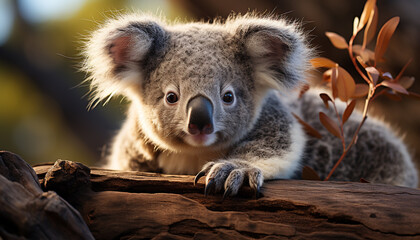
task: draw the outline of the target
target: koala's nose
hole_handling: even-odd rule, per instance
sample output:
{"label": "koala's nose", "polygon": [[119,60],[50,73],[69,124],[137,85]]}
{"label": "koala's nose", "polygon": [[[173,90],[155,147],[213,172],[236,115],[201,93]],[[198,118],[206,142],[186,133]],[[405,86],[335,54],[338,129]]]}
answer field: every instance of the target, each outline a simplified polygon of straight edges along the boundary
{"label": "koala's nose", "polygon": [[203,96],[199,95],[193,98],[189,101],[187,105],[188,121],[188,132],[193,135],[200,134],[198,133],[211,134],[213,131],[213,106],[209,99]]}

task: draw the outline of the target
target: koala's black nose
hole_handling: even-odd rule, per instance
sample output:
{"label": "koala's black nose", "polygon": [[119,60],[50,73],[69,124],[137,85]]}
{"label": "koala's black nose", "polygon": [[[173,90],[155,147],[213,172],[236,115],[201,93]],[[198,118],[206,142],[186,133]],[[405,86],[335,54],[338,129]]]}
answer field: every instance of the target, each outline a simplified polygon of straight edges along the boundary
{"label": "koala's black nose", "polygon": [[209,99],[201,95],[197,95],[189,101],[187,105],[188,121],[188,132],[193,135],[201,133],[207,134],[211,134],[213,131],[213,106]]}

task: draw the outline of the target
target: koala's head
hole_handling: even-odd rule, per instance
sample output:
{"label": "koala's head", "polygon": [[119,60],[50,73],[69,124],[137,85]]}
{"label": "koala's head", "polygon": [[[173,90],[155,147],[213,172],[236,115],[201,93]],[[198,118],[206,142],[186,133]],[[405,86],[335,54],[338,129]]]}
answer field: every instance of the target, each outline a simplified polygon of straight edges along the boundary
{"label": "koala's head", "polygon": [[145,136],[159,147],[176,151],[209,148],[223,148],[235,143],[251,129],[257,118],[267,92],[273,89],[286,90],[293,88],[304,80],[304,73],[308,66],[309,52],[304,36],[295,25],[270,18],[258,18],[247,16],[230,18],[223,24],[194,23],[171,25],[149,16],[137,15],[130,15],[111,20],[93,34],[86,47],[86,55],[85,70],[90,73],[90,82],[94,100],[100,101],[119,93],[126,96],[132,101],[131,110]]}

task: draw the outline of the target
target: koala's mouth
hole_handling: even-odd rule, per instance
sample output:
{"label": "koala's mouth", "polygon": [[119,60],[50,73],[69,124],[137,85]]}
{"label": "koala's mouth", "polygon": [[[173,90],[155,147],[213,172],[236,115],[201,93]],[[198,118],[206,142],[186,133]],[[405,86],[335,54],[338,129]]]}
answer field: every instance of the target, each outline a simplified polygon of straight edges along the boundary
{"label": "koala's mouth", "polygon": [[195,147],[202,147],[209,146],[215,143],[217,139],[217,134],[215,133],[208,134],[202,133],[198,133],[200,134],[193,134],[195,135],[190,134],[186,134],[183,139],[188,144]]}

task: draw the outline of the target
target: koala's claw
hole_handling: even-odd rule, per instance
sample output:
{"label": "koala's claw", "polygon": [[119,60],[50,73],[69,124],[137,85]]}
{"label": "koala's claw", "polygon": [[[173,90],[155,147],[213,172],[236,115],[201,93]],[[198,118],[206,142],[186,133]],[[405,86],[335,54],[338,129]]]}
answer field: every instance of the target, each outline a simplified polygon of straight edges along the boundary
{"label": "koala's claw", "polygon": [[260,186],[256,188],[255,191],[255,199],[258,199],[260,195]]}
{"label": "koala's claw", "polygon": [[232,192],[232,190],[229,186],[225,191],[223,195],[223,199],[224,201],[227,197],[231,196]]}
{"label": "koala's claw", "polygon": [[201,171],[195,176],[194,181],[194,187],[196,185],[199,179],[205,175],[206,175],[206,171]]}
{"label": "koala's claw", "polygon": [[207,183],[205,187],[205,196],[207,196],[207,195],[212,193],[213,191],[214,193],[215,183],[214,179],[210,179]]}
{"label": "koala's claw", "polygon": [[200,178],[206,175],[211,168],[215,163],[213,162],[209,162],[205,164],[202,169],[195,177],[194,181],[194,185],[196,185]]}
{"label": "koala's claw", "polygon": [[220,192],[224,189],[223,199],[236,195],[243,184],[245,179],[249,179],[249,186],[254,190],[256,199],[260,194],[260,188],[263,183],[263,177],[261,171],[257,168],[249,166],[249,164],[242,162],[218,161],[220,162],[210,162],[203,166],[203,168],[196,176],[194,180],[195,185],[199,179],[205,175],[207,175],[206,180],[206,184],[204,192],[206,196],[210,194],[214,194]]}

